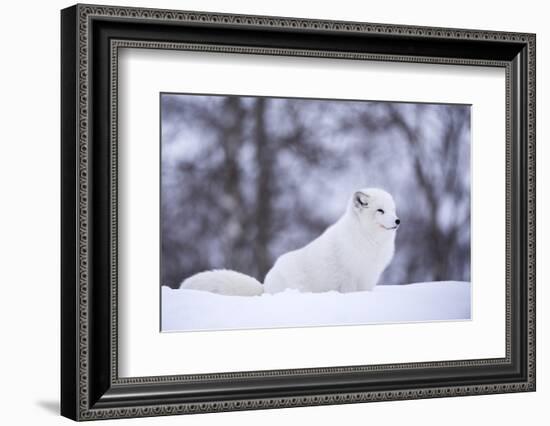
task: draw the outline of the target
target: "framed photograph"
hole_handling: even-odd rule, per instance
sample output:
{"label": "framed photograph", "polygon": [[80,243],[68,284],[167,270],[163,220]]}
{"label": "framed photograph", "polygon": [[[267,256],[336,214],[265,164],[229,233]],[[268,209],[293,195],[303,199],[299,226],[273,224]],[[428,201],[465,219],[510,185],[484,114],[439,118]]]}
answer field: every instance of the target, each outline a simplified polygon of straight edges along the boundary
{"label": "framed photograph", "polygon": [[[470,105],[384,102],[304,98],[160,93],[161,134],[161,331],[182,331],[393,323],[418,321],[471,320],[470,257]],[[410,225],[401,227],[401,217]]]}
{"label": "framed photograph", "polygon": [[515,392],[535,390],[535,35],[531,34],[87,5],[76,5],[61,11],[62,87],[62,306],[61,413],[74,420],[134,417]]}

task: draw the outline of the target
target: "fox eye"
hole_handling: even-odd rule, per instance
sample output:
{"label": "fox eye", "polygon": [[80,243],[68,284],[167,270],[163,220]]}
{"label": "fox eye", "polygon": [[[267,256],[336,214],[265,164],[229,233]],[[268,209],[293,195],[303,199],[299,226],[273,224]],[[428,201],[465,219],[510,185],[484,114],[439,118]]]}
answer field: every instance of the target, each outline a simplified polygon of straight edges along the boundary
{"label": "fox eye", "polygon": [[384,214],[385,213],[384,210],[380,209],[378,209],[377,212],[381,212],[379,213]]}

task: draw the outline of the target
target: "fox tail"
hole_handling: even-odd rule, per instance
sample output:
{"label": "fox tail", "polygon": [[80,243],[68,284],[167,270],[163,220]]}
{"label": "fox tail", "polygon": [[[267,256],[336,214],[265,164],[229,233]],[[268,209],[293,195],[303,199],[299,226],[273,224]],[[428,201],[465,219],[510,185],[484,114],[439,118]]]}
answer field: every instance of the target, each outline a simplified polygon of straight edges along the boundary
{"label": "fox tail", "polygon": [[180,289],[189,289],[205,291],[223,295],[242,296],[256,296],[264,293],[263,285],[259,281],[254,278],[236,271],[221,269],[223,270],[214,270],[201,272],[186,279],[180,285]]}

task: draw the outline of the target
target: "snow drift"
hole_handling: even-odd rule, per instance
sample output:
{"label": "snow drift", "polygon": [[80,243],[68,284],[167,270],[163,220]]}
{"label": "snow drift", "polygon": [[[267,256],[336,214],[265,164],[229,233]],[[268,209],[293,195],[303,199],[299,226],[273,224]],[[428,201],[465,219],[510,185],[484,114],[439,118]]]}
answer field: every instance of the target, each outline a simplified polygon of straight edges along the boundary
{"label": "snow drift", "polygon": [[402,285],[377,286],[373,291],[367,292],[341,293],[333,291],[324,293],[301,293],[295,290],[287,290],[281,293],[249,297],[227,296],[197,290],[162,288],[162,331],[188,331],[312,326],[341,325],[452,320],[470,320],[470,282],[445,281]]}

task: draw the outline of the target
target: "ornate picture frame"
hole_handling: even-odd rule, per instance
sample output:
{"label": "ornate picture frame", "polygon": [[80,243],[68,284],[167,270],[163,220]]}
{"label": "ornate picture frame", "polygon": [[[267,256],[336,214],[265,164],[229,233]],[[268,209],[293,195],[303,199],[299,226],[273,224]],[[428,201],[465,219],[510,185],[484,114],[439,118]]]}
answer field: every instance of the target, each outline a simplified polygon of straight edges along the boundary
{"label": "ornate picture frame", "polygon": [[[62,91],[61,149],[62,233],[61,332],[61,414],[75,420],[85,420],[335,404],[531,391],[535,390],[535,34],[255,16],[88,5],[76,5],[61,11]],[[506,147],[506,223],[505,236],[506,336],[504,357],[369,365],[330,365],[320,368],[307,368],[138,377],[119,377],[118,280],[118,205],[119,201],[118,166],[118,55],[121,48],[176,50],[375,61],[493,67],[505,69]]]}

